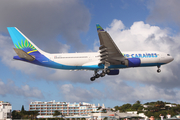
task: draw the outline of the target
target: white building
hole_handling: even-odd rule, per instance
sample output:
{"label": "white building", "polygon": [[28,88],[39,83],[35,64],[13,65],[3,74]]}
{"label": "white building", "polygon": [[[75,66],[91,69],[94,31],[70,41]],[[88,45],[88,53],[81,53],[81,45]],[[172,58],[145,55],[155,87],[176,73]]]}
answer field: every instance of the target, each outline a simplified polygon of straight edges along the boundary
{"label": "white building", "polygon": [[175,104],[165,104],[165,106],[173,107],[177,107],[176,106]]}
{"label": "white building", "polygon": [[[42,117],[51,116],[55,113],[53,112],[57,110],[64,116],[68,116],[81,115],[87,115],[92,113],[93,112],[97,112],[98,107],[94,104],[84,103],[85,102],[81,103],[74,103],[62,102],[58,102],[52,101],[48,102],[34,101],[36,102],[31,102],[29,106],[29,111],[39,111],[39,117],[42,116]],[[104,104],[103,107],[105,107]]]}
{"label": "white building", "polygon": [[11,120],[11,113],[12,107],[10,103],[6,102],[0,101],[0,120]]}

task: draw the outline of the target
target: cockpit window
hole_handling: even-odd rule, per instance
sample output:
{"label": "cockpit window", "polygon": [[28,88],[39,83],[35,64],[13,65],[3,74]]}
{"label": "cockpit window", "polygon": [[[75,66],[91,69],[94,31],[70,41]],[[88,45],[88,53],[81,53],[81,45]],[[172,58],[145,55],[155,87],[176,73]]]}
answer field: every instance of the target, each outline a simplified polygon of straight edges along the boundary
{"label": "cockpit window", "polygon": [[170,54],[167,54],[167,56],[170,56]]}

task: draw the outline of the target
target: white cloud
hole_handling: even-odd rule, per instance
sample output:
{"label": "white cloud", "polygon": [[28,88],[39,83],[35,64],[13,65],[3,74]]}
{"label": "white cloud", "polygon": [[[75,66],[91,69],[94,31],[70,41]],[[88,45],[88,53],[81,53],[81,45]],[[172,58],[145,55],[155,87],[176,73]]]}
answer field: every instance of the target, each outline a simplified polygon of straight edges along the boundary
{"label": "white cloud", "polygon": [[[106,28],[106,29],[110,34],[113,39],[120,48],[121,51],[144,50],[168,50],[164,47],[168,46],[160,40],[167,39],[163,37],[168,37],[167,34],[168,34],[168,30],[164,29],[164,30],[161,29],[157,26],[150,26],[149,24],[145,24],[145,23],[141,21],[137,22],[134,22],[130,29],[124,29],[126,28],[121,26],[124,26],[121,20],[116,20],[116,19],[111,23],[110,27]],[[160,42],[163,47],[160,47]]]}
{"label": "white cloud", "polygon": [[[162,71],[160,74],[156,73],[157,67],[141,68],[121,69],[120,75],[111,77],[107,76],[103,78],[99,78],[105,85],[104,91],[100,91],[94,88],[90,90],[83,88],[79,87],[75,87],[70,84],[61,85],[60,89],[65,99],[70,102],[77,101],[77,102],[82,101],[88,102],[96,99],[100,99],[105,98],[128,102],[126,101],[135,101],[138,99],[145,100],[160,99],[171,100],[175,102],[178,102],[180,92],[178,88],[180,83],[179,79],[180,77],[179,72],[180,64],[179,62],[180,58],[179,54],[180,46],[179,38],[180,40],[180,35],[173,36],[169,36],[170,32],[168,29],[162,29],[157,26],[152,26],[141,21],[137,22],[134,22],[130,28],[126,28],[122,21],[118,20],[113,20],[112,24],[108,27],[106,29],[110,34],[113,39],[119,48],[122,52],[127,51],[151,50],[155,50],[164,52],[169,53],[176,59],[167,65],[161,67]],[[12,49],[12,45],[9,37],[0,36],[0,49],[2,53],[0,56],[3,62],[7,65],[22,71],[28,74],[35,74],[36,77],[41,78],[46,80],[57,81],[70,81],[76,83],[91,83],[89,79],[93,73],[85,71],[74,72],[62,70],[54,70],[33,65],[27,63],[19,62],[12,61],[10,60],[15,53]],[[134,87],[127,85],[125,81],[131,82],[135,82]],[[28,86],[24,86],[23,89],[28,90]],[[97,43],[94,44],[96,49],[98,48]],[[30,94],[25,94],[28,96],[33,96]],[[64,49],[67,50],[66,46]],[[154,93],[154,95],[151,94]]]}
{"label": "white cloud", "polygon": [[[106,28],[106,29],[110,34],[112,38],[122,52],[127,51],[161,51],[166,53],[170,53],[175,59],[178,58],[178,52],[180,45],[179,41],[178,40],[179,36],[173,36],[175,37],[168,36],[169,32],[167,29],[162,29],[157,26],[152,26],[141,21],[137,22],[133,22],[135,23],[128,29],[123,25],[122,21],[118,20],[113,20],[113,21],[110,26],[111,27]],[[172,82],[171,79],[177,79],[179,75],[180,74],[174,74],[173,69],[174,71],[174,65],[178,66],[180,65],[176,60],[171,63],[167,64],[169,65],[162,66],[162,73],[158,74],[156,72],[157,67],[147,68],[140,68],[120,70],[122,71],[120,74],[119,78],[126,80],[133,80],[147,84],[156,84],[160,87],[171,84],[170,82]]]}
{"label": "white cloud", "polygon": [[105,81],[108,83],[106,83],[109,89],[106,92],[106,97],[112,99],[112,100],[116,100],[126,102],[135,102],[137,100],[145,101],[158,100],[162,100],[171,101],[179,103],[180,101],[179,102],[180,97],[179,96],[180,92],[179,90],[167,89],[158,88],[157,86],[153,85],[149,85],[141,86],[137,83],[135,87],[130,86],[123,81],[121,80],[114,80],[112,81]]}
{"label": "white cloud", "polygon": [[[179,35],[169,36],[170,32],[169,29],[162,29],[157,26],[152,26],[141,21],[132,23],[134,24],[129,28],[125,27],[121,20],[115,20],[104,30],[107,30],[119,48],[122,52],[129,51],[159,51],[169,53],[174,57],[174,61],[166,65],[161,66],[162,73],[156,73],[157,67],[136,68],[124,69],[120,69],[120,73],[118,76],[110,77],[104,77],[107,90],[106,91],[106,97],[116,100],[127,102],[133,102],[137,100],[151,100],[160,99],[169,100],[175,102],[179,102],[179,96],[178,96],[180,92],[179,87],[180,82],[179,80],[180,76],[178,71],[180,70],[180,63],[178,62],[180,58],[179,53],[180,48]],[[126,81],[134,83],[132,86],[126,83]]]}
{"label": "white cloud", "polygon": [[89,90],[79,87],[75,87],[71,84],[65,84],[61,86],[60,87],[60,91],[63,95],[63,97],[64,97],[66,101],[73,102],[90,102],[95,99],[102,99],[103,97],[103,96],[100,91],[94,88],[92,88]]}
{"label": "white cloud", "polygon": [[7,84],[6,82],[5,84],[1,79],[0,82],[0,95],[3,95],[4,96],[8,94],[14,95],[27,97],[40,98],[44,98],[44,97],[40,90],[34,87],[31,88],[29,85],[25,85],[21,86],[21,88],[15,85],[13,81],[12,80],[8,80]]}
{"label": "white cloud", "polygon": [[47,76],[45,76],[46,79],[54,81],[68,81],[66,80],[76,83],[93,83],[90,81],[90,77],[93,75],[94,71],[81,71],[83,70],[78,71],[62,70],[53,70],[55,71]]}

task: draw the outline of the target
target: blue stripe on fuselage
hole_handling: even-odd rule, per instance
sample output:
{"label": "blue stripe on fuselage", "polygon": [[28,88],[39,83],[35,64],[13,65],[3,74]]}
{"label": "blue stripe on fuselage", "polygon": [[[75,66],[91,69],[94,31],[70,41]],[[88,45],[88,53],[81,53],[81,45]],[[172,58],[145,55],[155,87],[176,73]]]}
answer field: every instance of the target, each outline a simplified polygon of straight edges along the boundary
{"label": "blue stripe on fuselage", "polygon": [[[98,66],[99,65],[95,65],[81,66],[70,66],[57,63],[48,59],[48,58],[41,54],[37,55],[36,54],[36,58],[35,60],[31,62],[25,59],[19,58],[19,56],[14,56],[14,59],[23,61],[38,65],[43,66],[49,67],[51,68],[62,69],[69,70],[84,69],[94,70],[97,69],[104,69],[104,65],[102,64]],[[141,64],[139,67],[157,66],[160,66],[166,63],[143,63],[145,64]],[[128,68],[127,66],[123,65],[111,65],[107,68]]]}

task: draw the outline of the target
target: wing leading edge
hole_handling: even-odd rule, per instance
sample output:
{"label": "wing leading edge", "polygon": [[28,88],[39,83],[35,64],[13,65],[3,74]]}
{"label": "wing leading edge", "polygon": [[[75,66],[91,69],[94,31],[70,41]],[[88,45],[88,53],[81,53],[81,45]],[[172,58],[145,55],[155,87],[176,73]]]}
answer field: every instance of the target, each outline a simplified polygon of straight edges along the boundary
{"label": "wing leading edge", "polygon": [[125,62],[126,59],[118,48],[117,45],[116,45],[107,31],[103,31],[105,30],[98,24],[96,24],[98,35],[99,36],[100,44],[101,46],[99,48],[101,56],[101,61],[104,65],[104,63],[108,63],[112,65],[116,65],[123,64],[124,66]]}

